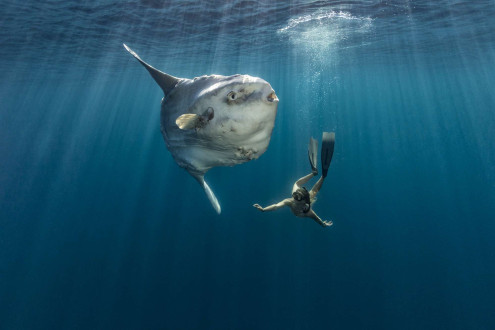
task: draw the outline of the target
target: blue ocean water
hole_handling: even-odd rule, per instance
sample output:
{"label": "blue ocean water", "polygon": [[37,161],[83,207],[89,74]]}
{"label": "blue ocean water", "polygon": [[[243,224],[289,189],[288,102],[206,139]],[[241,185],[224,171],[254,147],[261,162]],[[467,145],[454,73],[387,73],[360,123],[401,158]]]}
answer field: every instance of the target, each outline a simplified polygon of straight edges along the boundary
{"label": "blue ocean water", "polygon": [[[495,41],[495,2],[446,0],[436,1],[270,1],[266,0],[198,1],[129,0],[125,1],[8,1],[1,2],[0,15],[0,329],[493,329],[495,325]],[[212,169],[206,176],[222,204],[223,212],[217,216],[195,180],[175,164],[162,139],[159,127],[160,89],[141,66],[121,46],[124,41],[155,67],[177,77],[239,73],[262,77],[272,85],[281,101],[269,149],[257,160],[239,166]],[[262,214],[251,206],[255,203],[267,205],[288,197],[294,180],[308,173],[307,144],[310,136],[320,138],[322,131],[336,131],[336,147],[330,171],[314,207],[318,215],[335,223],[324,229],[312,221],[294,217],[288,209]]]}

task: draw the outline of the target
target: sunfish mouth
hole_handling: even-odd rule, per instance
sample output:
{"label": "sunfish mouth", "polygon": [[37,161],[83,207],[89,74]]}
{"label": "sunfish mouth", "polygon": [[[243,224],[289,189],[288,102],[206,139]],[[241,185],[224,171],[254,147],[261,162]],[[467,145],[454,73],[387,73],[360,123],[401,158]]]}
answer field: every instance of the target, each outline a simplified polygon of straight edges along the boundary
{"label": "sunfish mouth", "polygon": [[267,100],[270,102],[274,102],[279,100],[278,99],[274,91],[272,89],[272,92],[267,96]]}
{"label": "sunfish mouth", "polygon": [[271,103],[276,102],[280,101],[279,100],[277,96],[273,90],[272,90],[266,98],[267,101]]}

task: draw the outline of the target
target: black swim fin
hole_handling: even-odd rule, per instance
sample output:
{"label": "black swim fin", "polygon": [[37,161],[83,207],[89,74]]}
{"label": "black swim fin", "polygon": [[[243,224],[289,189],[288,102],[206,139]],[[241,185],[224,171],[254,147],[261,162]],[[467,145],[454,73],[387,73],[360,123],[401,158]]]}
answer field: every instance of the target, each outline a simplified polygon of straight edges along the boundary
{"label": "black swim fin", "polygon": [[308,156],[311,168],[314,175],[318,175],[317,164],[318,141],[310,137],[310,140],[308,148]]}
{"label": "black swim fin", "polygon": [[335,138],[335,133],[333,132],[323,132],[322,141],[321,151],[322,171],[322,176],[326,178],[328,170],[333,154],[334,150]]}

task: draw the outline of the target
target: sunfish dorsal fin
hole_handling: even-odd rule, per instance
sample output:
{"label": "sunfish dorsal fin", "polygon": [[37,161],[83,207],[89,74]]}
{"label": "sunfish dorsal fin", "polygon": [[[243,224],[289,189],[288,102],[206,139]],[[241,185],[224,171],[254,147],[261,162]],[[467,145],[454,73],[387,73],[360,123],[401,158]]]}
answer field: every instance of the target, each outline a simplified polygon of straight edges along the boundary
{"label": "sunfish dorsal fin", "polygon": [[192,174],[199,183],[204,189],[207,196],[211,204],[217,213],[220,214],[221,212],[221,207],[215,195],[211,189],[208,185],[204,180],[204,175],[196,175]]}
{"label": "sunfish dorsal fin", "polygon": [[131,49],[125,44],[123,44],[126,50],[132,55],[148,70],[152,77],[157,83],[163,91],[166,97],[170,92],[177,84],[181,79],[167,74],[161,71],[156,69],[142,60],[138,55],[138,54]]}

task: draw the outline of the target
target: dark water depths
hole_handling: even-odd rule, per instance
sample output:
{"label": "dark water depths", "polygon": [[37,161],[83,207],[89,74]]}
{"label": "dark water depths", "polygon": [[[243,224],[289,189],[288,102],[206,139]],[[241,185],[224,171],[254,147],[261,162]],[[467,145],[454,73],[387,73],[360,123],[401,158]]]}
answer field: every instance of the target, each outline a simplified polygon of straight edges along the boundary
{"label": "dark water depths", "polygon": [[[283,2],[263,1],[202,2],[196,1],[95,1],[84,3],[72,1],[3,1],[0,12],[0,329],[116,328],[121,329],[251,329],[256,328],[301,329],[490,329],[495,327],[495,70],[495,4],[491,1],[303,1]],[[242,73],[264,78],[274,87],[281,102],[269,149],[260,159],[240,166],[214,169],[206,175],[222,205],[223,213],[218,217],[196,182],[175,164],[163,141],[158,127],[161,91],[143,68],[121,47],[124,41],[154,66],[178,77]],[[288,210],[260,214],[251,204],[267,205],[288,196],[293,182],[309,171],[306,154],[309,136],[320,137],[323,130],[336,132],[336,149],[328,177],[314,208],[323,219],[332,219],[335,226],[324,229],[309,220],[294,218]]]}

